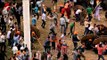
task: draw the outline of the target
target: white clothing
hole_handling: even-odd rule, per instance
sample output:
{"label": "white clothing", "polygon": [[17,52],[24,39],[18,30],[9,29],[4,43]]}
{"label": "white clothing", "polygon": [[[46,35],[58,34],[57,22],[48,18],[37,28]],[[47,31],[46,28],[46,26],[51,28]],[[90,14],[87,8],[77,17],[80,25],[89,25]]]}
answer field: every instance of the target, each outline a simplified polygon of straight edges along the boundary
{"label": "white clothing", "polygon": [[42,15],[42,20],[46,21],[46,14],[44,12]]}
{"label": "white clothing", "polygon": [[37,20],[36,17],[33,17],[32,20]]}
{"label": "white clothing", "polygon": [[91,26],[90,25],[89,30],[91,30],[95,27]]}
{"label": "white clothing", "polygon": [[87,21],[85,21],[84,24],[85,27],[88,27],[89,22]]}
{"label": "white clothing", "polygon": [[55,28],[55,24],[53,22],[50,26],[50,29]]}
{"label": "white clothing", "polygon": [[77,1],[78,0],[74,0],[72,1],[76,3]]}
{"label": "white clothing", "polygon": [[82,12],[80,9],[78,9],[75,14],[78,14]]}
{"label": "white clothing", "polygon": [[20,50],[24,50],[24,49],[23,45],[20,49]]}
{"label": "white clothing", "polygon": [[65,21],[64,17],[61,17],[60,19],[60,23],[61,25],[65,25],[66,21]]}
{"label": "white clothing", "polygon": [[39,6],[37,7],[41,7],[42,1],[37,1],[36,4]]}
{"label": "white clothing", "polygon": [[7,38],[10,38],[11,31],[8,31],[7,34]]}
{"label": "white clothing", "polygon": [[55,13],[53,13],[53,18],[57,18],[59,16]]}
{"label": "white clothing", "polygon": [[16,54],[18,50],[19,49],[15,46],[13,46],[12,50],[14,55],[15,54]]}
{"label": "white clothing", "polygon": [[93,29],[97,32],[99,32],[99,31],[98,27],[96,27]]}
{"label": "white clothing", "polygon": [[61,38],[64,38],[65,37],[63,33],[61,36]]}
{"label": "white clothing", "polygon": [[69,20],[66,16],[65,18],[66,22],[69,22]]}
{"label": "white clothing", "polygon": [[2,42],[5,42],[5,38],[6,40],[5,36],[6,35],[1,35]]}
{"label": "white clothing", "polygon": [[9,26],[13,26],[14,22],[10,20],[8,22]]}
{"label": "white clothing", "polygon": [[41,53],[39,52],[36,53],[36,58],[40,60],[41,60]]}
{"label": "white clothing", "polygon": [[93,5],[94,5],[94,0],[90,0],[90,4]]}

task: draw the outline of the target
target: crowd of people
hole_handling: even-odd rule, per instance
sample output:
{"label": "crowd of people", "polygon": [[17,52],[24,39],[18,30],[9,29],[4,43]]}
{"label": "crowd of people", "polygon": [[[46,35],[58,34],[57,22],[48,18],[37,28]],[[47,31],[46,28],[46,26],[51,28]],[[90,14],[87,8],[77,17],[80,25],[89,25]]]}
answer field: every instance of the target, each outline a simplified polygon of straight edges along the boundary
{"label": "crowd of people", "polygon": [[[103,11],[102,5],[101,7],[102,0],[89,0],[84,1],[72,0],[64,0],[63,4],[59,6],[58,2],[60,1],[58,0],[52,0],[52,6],[54,7],[47,7],[44,2],[46,0],[31,0],[30,3],[31,16],[32,16],[31,22],[31,26],[37,27],[38,26],[37,23],[40,19],[41,16],[41,21],[42,21],[41,25],[42,29],[46,29],[47,22],[48,20],[50,21],[50,25],[48,29],[51,30],[47,33],[48,35],[46,39],[45,37],[45,41],[43,45],[44,49],[43,48],[44,52],[42,54],[41,51],[36,51],[38,52],[33,53],[32,58],[32,60],[54,60],[51,58],[56,58],[56,60],[69,60],[68,52],[68,47],[69,47],[67,43],[66,42],[67,36],[70,36],[72,42],[74,47],[72,53],[71,53],[73,57],[70,60],[81,60],[81,57],[85,60],[87,59],[84,54],[85,48],[86,48],[85,43],[78,44],[81,40],[78,34],[77,30],[75,30],[76,25],[75,24],[79,22],[81,26],[81,23],[84,28],[84,32],[83,36],[85,36],[89,34],[99,35],[100,31],[100,29],[96,23],[92,22],[92,18],[93,19],[99,22],[101,21],[100,12],[102,8]],[[27,47],[28,46],[24,44],[24,38],[22,28],[22,15],[23,17],[22,11],[23,13],[22,3],[14,2],[0,2],[0,4],[4,4],[2,5],[4,6],[0,7],[0,53],[7,52],[6,48],[8,47],[11,48],[13,54],[12,55],[9,60],[29,60],[29,51]],[[98,50],[98,60],[101,58],[104,60],[105,60],[103,56],[103,52],[106,51],[107,51],[107,46],[106,44],[104,45],[101,41],[100,43],[92,47],[95,48]],[[35,38],[36,33],[33,31],[31,34],[31,42],[32,44],[38,39],[37,35]],[[76,5],[84,6],[82,7],[86,9],[79,8],[75,10],[72,8],[75,8]],[[86,11],[86,15],[85,17],[83,16],[84,10]],[[107,11],[105,14],[105,20],[107,20]],[[56,55],[56,57],[53,57],[52,53],[55,53]],[[60,28],[59,32],[55,31],[58,29],[56,28]],[[0,57],[1,60],[3,60],[8,57],[6,56],[4,59]],[[61,34],[60,38],[59,36],[58,38],[58,34]],[[91,41],[91,39],[88,40]],[[8,46],[7,44],[8,41]]]}

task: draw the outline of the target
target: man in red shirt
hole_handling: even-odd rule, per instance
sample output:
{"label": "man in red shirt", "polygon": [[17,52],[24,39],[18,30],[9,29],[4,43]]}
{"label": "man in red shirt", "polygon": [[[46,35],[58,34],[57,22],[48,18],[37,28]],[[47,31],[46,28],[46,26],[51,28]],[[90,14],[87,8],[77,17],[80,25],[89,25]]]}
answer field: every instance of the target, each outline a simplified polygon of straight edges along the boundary
{"label": "man in red shirt", "polygon": [[71,11],[71,7],[69,3],[68,1],[67,4],[66,2],[64,8],[62,8],[61,13],[62,14],[64,14],[66,11],[67,15],[67,18],[70,19]]}
{"label": "man in red shirt", "polygon": [[97,48],[98,52],[98,60],[100,60],[101,57],[103,59],[101,60],[105,60],[103,56],[104,48],[101,43],[95,46]]}

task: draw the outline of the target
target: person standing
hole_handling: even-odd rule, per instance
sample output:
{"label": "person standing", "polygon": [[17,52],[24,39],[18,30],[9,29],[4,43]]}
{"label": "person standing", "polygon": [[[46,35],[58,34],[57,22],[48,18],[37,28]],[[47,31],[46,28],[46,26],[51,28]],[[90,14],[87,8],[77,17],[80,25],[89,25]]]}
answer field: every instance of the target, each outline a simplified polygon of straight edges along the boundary
{"label": "person standing", "polygon": [[61,32],[62,33],[64,33],[66,30],[66,23],[65,19],[64,14],[62,14],[60,20]]}
{"label": "person standing", "polygon": [[75,31],[72,36],[72,41],[74,45],[74,51],[78,46],[78,44],[79,38],[77,34],[79,34]]}
{"label": "person standing", "polygon": [[70,24],[70,32],[69,31],[68,36],[70,34],[70,37],[73,33],[73,29],[75,29],[75,22],[73,20]]}
{"label": "person standing", "polygon": [[32,18],[32,26],[35,26],[37,21],[36,16],[35,14]]}
{"label": "person standing", "polygon": [[57,26],[58,22],[57,20],[58,16],[58,15],[54,9],[53,13],[53,17],[55,26]]}
{"label": "person standing", "polygon": [[44,48],[46,53],[49,51],[50,51],[51,48],[50,43],[50,37],[49,35],[44,44]]}
{"label": "person standing", "polygon": [[90,0],[91,7],[94,7],[94,0]]}
{"label": "person standing", "polygon": [[4,19],[4,16],[2,14],[1,21],[1,26],[2,32],[6,32],[6,23]]}
{"label": "person standing", "polygon": [[6,38],[5,33],[2,33],[1,38],[2,42],[1,47],[1,51],[5,52],[6,50]]}
{"label": "person standing", "polygon": [[15,15],[18,25],[19,30],[21,26],[21,12],[20,11],[22,10],[19,10],[20,5],[19,7],[18,3],[16,8],[15,6]]}
{"label": "person standing", "polygon": [[39,17],[39,9],[37,5],[34,7],[34,14],[36,14],[37,18],[38,21]]}
{"label": "person standing", "polygon": [[87,35],[89,33],[89,29],[88,29],[90,26],[90,22],[86,19],[84,22],[84,28],[85,26],[84,35]]}
{"label": "person standing", "polygon": [[42,3],[43,1],[42,0],[38,0],[36,3],[37,7],[38,5],[39,10],[41,10]]}
{"label": "person standing", "polygon": [[91,19],[92,13],[92,9],[89,5],[87,9],[86,8],[88,15],[88,19],[91,20],[90,17]]}
{"label": "person standing", "polygon": [[105,60],[103,56],[104,48],[102,45],[102,43],[99,44],[94,47],[97,48],[98,52],[98,60],[100,60],[101,57],[103,59],[101,60]]}
{"label": "person standing", "polygon": [[67,54],[67,49],[68,47],[66,43],[65,44],[65,40],[62,44],[61,49],[61,53],[62,55]]}
{"label": "person standing", "polygon": [[11,28],[7,33],[8,45],[11,46],[11,42],[12,42],[10,37],[12,30]]}
{"label": "person standing", "polygon": [[77,49],[72,52],[73,58],[73,60],[80,60],[80,53],[79,49]]}
{"label": "person standing", "polygon": [[94,15],[95,19],[99,20],[98,21],[102,20],[100,18],[100,9],[102,9],[100,5],[99,4],[96,8],[95,6],[95,11]]}
{"label": "person standing", "polygon": [[54,34],[55,32],[55,24],[53,22],[50,26],[50,30],[49,34],[52,34],[50,33]]}
{"label": "person standing", "polygon": [[86,58],[84,54],[83,54],[85,50],[85,44],[83,42],[82,45],[78,47],[79,52],[80,54],[80,58],[83,57],[84,59],[85,60],[86,60]]}
{"label": "person standing", "polygon": [[41,24],[42,28],[45,28],[46,22],[46,12],[43,12],[42,17],[42,26]]}
{"label": "person standing", "polygon": [[80,21],[80,13],[83,11],[81,9],[77,9],[75,13],[76,19],[76,21]]}
{"label": "person standing", "polygon": [[57,34],[55,32],[54,35],[53,33],[51,37],[52,45],[52,49],[55,50],[56,48],[57,38]]}
{"label": "person standing", "polygon": [[48,51],[47,54],[47,59],[45,60],[52,60],[52,55],[50,51]]}

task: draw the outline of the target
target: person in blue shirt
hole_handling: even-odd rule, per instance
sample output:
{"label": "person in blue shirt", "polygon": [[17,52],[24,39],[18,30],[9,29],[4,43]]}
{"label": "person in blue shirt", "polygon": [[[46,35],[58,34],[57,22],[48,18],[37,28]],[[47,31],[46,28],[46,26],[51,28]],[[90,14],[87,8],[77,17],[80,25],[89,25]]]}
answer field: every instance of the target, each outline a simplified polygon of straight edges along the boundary
{"label": "person in blue shirt", "polygon": [[35,14],[32,18],[32,26],[35,26],[37,21],[36,16]]}
{"label": "person in blue shirt", "polygon": [[45,41],[44,46],[45,52],[51,51],[50,50],[51,46],[50,45],[50,37],[49,35]]}
{"label": "person in blue shirt", "polygon": [[37,19],[39,19],[39,9],[37,5],[34,7],[34,14],[37,15]]}

